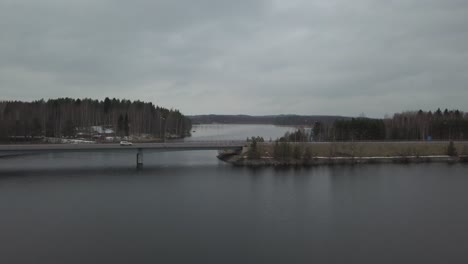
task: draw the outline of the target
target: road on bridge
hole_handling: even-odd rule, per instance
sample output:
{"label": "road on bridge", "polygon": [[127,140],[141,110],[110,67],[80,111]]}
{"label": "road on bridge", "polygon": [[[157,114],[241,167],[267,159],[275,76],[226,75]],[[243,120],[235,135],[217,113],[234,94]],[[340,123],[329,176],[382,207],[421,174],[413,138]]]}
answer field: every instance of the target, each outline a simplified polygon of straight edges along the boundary
{"label": "road on bridge", "polygon": [[192,142],[159,143],[136,143],[131,146],[122,146],[119,144],[20,144],[0,145],[0,152],[77,152],[84,152],[117,151],[140,150],[167,151],[203,150],[215,150],[236,149],[240,149],[247,143],[244,141],[204,141],[196,142],[192,141]]}

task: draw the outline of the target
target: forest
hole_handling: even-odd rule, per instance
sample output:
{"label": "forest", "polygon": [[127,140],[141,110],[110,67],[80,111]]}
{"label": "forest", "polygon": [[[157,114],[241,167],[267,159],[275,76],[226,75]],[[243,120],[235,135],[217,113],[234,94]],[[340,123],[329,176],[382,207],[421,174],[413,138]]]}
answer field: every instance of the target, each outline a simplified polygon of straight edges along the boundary
{"label": "forest", "polygon": [[13,101],[0,101],[0,140],[5,141],[20,137],[28,138],[49,137],[74,137],[78,131],[86,131],[93,126],[100,126],[113,129],[116,135],[123,136],[147,134],[156,137],[183,137],[189,135],[191,128],[191,121],[177,110],[163,108],[148,102],[124,100],[105,98],[105,100],[83,99],[59,98],[60,99],[40,100],[31,102]]}
{"label": "forest", "polygon": [[409,140],[468,140],[468,114],[458,110],[443,110],[438,109],[435,111],[410,111],[394,114],[394,116],[382,119],[374,119],[362,117],[345,120],[337,120],[331,125],[316,122],[313,128],[311,137],[316,141],[332,141],[377,140],[398,140],[402,141]]}

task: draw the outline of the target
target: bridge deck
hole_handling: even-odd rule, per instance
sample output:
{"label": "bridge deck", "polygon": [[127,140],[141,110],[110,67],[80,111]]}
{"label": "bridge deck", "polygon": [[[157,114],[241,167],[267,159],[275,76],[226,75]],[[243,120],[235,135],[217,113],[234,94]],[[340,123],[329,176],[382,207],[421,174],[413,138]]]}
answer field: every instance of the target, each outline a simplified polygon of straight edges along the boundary
{"label": "bridge deck", "polygon": [[160,151],[175,151],[198,150],[216,150],[235,149],[239,149],[243,147],[245,143],[244,141],[231,141],[215,142],[186,142],[164,143],[136,143],[131,146],[120,146],[120,144],[22,144],[0,145],[0,152],[82,152],[115,151],[143,150]]}

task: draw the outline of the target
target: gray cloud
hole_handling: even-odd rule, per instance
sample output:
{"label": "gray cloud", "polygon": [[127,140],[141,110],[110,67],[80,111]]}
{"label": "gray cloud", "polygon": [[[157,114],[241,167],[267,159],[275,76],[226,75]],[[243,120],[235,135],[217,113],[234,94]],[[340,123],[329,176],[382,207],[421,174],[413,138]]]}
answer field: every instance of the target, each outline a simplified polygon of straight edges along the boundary
{"label": "gray cloud", "polygon": [[242,0],[238,1],[216,0],[186,1],[167,0],[161,1],[109,1],[74,0],[66,1],[0,0],[0,91],[3,99],[20,99],[27,100],[53,97],[115,97],[148,100],[164,106],[178,108],[187,114],[208,113],[239,113],[262,114],[281,113],[357,115],[363,111],[371,116],[382,116],[396,111],[445,107],[467,110],[465,101],[468,96],[468,2],[461,0],[394,1],[298,0]]}

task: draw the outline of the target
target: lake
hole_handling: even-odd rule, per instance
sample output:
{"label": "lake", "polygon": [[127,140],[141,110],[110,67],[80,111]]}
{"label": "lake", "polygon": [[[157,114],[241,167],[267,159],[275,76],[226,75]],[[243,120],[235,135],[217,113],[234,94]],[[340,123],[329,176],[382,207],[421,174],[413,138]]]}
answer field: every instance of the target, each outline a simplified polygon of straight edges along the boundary
{"label": "lake", "polygon": [[211,124],[207,125],[194,125],[192,131],[191,136],[184,139],[186,141],[202,141],[209,140],[207,141],[220,140],[218,141],[227,140],[245,140],[254,136],[256,137],[258,136],[263,137],[265,141],[274,140],[283,136],[287,132],[292,132],[296,129],[293,127],[282,126],[266,125],[244,125],[222,124]]}
{"label": "lake", "polygon": [[[388,164],[355,166],[316,167],[308,169],[259,169],[237,168],[216,160],[217,151],[193,151],[189,152],[145,153],[145,168],[141,171],[135,171],[135,156],[124,153],[74,153],[35,155],[13,158],[0,159],[0,263],[468,263],[468,165],[425,164],[397,165]],[[218,133],[220,139],[237,139],[226,136],[233,131],[225,125]],[[269,137],[281,136],[282,128],[263,134]],[[257,135],[261,129],[244,133]],[[195,134],[204,129],[210,133],[211,128],[199,128]],[[241,131],[247,127],[232,127]]]}

